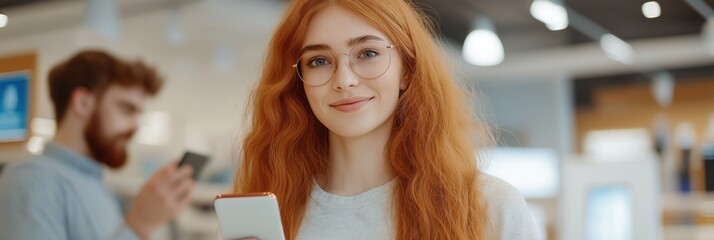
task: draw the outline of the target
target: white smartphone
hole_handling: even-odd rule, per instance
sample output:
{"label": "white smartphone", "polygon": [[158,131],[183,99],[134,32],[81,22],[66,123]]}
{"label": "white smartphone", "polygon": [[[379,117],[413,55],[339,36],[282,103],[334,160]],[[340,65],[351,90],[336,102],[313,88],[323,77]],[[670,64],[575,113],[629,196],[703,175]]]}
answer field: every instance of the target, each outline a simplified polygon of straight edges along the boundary
{"label": "white smartphone", "polygon": [[214,201],[214,206],[219,222],[222,237],[227,240],[244,239],[249,239],[254,238],[262,240],[285,240],[277,199],[273,193],[266,192],[264,193],[228,194],[221,194],[217,195]]}

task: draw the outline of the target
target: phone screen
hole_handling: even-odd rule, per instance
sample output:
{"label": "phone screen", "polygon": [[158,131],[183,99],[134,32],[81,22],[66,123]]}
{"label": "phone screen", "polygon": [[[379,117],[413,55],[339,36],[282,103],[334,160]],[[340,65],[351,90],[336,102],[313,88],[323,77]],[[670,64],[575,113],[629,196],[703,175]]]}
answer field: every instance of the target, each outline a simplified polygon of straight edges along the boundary
{"label": "phone screen", "polygon": [[209,158],[208,156],[200,154],[187,151],[184,155],[180,162],[178,166],[180,167],[185,164],[189,165],[193,168],[192,179],[197,180],[202,169],[207,162],[208,162]]}
{"label": "phone screen", "polygon": [[214,206],[219,222],[221,233],[223,239],[249,239],[251,238],[264,240],[268,239],[273,240],[285,240],[277,199],[272,193],[249,193],[247,194],[224,194],[217,196],[214,202]]}

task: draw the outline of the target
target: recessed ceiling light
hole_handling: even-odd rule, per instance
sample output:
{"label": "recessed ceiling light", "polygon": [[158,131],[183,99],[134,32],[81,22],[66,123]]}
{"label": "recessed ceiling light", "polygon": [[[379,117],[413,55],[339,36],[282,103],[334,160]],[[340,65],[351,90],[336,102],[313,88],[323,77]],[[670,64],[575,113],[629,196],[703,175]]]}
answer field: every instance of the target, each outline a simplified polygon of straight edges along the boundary
{"label": "recessed ceiling light", "polygon": [[622,63],[627,64],[632,64],[635,57],[635,53],[631,45],[619,38],[609,33],[601,35],[600,42],[601,48],[606,52],[607,56]]}
{"label": "recessed ceiling light", "polygon": [[5,15],[1,13],[0,14],[0,28],[2,28],[6,26],[8,21],[8,19],[7,15]]}
{"label": "recessed ceiling light", "polygon": [[564,29],[568,27],[568,16],[567,11],[562,4],[557,3],[551,0],[536,0],[531,4],[530,11],[531,15],[535,18],[544,23],[548,29],[552,31],[556,31]]}
{"label": "recessed ceiling light", "polygon": [[660,16],[661,14],[661,9],[659,3],[655,1],[651,1],[644,3],[642,6],[642,11],[644,16],[648,18],[656,18]]}

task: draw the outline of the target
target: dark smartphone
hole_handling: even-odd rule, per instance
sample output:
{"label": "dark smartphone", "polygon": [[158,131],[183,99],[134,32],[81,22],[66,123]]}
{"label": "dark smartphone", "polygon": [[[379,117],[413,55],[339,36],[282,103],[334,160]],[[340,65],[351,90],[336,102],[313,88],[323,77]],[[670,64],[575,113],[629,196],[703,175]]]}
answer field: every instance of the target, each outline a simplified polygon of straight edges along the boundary
{"label": "dark smartphone", "polygon": [[185,164],[187,164],[193,168],[192,178],[195,180],[193,181],[197,180],[200,173],[202,169],[208,161],[209,157],[205,155],[191,152],[187,151],[184,155],[180,162],[178,166],[180,167]]}

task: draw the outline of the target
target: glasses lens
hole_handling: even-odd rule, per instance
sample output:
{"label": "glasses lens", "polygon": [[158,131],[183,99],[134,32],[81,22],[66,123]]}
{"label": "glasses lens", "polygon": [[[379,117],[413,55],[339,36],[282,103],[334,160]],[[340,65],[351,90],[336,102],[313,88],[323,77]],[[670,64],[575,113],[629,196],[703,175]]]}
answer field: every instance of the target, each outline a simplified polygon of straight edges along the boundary
{"label": "glasses lens", "polygon": [[311,52],[303,55],[298,61],[298,68],[297,66],[298,75],[305,84],[313,86],[320,86],[329,81],[334,71],[335,64],[334,59],[329,53],[323,52]]}
{"label": "glasses lens", "polygon": [[[389,68],[391,61],[391,55],[388,47],[380,43],[367,42],[358,45],[353,48],[349,55],[352,68],[356,74],[365,79],[373,79],[382,76]],[[298,60],[297,67],[297,72],[299,77],[305,84],[313,86],[320,86],[328,82],[332,76],[337,66],[337,61],[329,51],[315,51],[303,54]]]}
{"label": "glasses lens", "polygon": [[368,42],[355,46],[350,54],[350,58],[352,63],[353,68],[357,74],[363,78],[370,79],[378,78],[384,74],[390,66],[391,61],[391,57],[388,47],[382,44]]}

